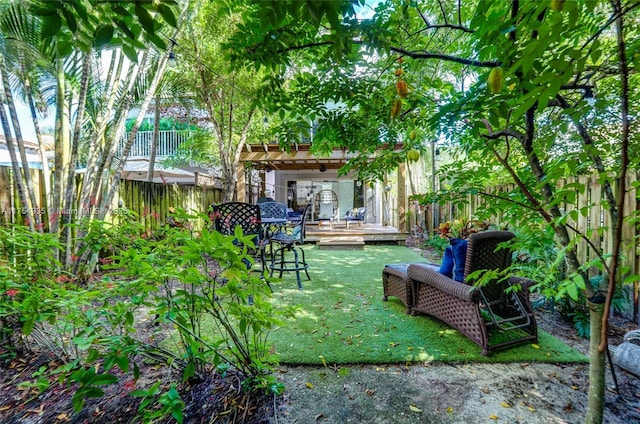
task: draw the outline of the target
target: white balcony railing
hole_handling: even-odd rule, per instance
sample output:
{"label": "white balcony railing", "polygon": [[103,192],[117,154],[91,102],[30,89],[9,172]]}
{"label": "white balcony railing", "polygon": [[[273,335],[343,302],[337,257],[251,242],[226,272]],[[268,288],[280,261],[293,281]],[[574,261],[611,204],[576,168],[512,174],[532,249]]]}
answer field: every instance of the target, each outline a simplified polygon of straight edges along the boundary
{"label": "white balcony railing", "polygon": [[[156,148],[156,157],[170,156],[176,153],[179,146],[191,137],[192,132],[185,130],[182,131],[168,130],[159,131],[159,135]],[[151,148],[153,140],[153,131],[138,131],[136,138],[129,153],[129,158],[136,157],[150,157],[151,153]],[[130,134],[126,133],[120,141],[118,148],[118,155],[119,157]]]}

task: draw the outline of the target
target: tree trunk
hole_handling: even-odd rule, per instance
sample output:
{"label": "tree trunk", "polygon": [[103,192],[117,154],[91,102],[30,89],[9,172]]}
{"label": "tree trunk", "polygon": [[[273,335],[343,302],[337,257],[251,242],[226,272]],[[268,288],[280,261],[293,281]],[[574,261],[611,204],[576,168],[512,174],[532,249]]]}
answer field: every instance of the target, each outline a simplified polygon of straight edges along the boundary
{"label": "tree trunk", "polygon": [[56,96],[55,144],[55,154],[53,176],[53,192],[52,211],[50,211],[50,232],[55,234],[59,232],[61,224],[60,220],[62,215],[66,212],[62,208],[62,204],[64,189],[64,178],[68,166],[69,144],[69,118],[66,97],[66,81],[64,69],[64,61],[61,57],[56,60],[56,85],[57,89]]}
{"label": "tree trunk", "polygon": [[[69,164],[66,176],[66,188],[64,198],[64,209],[68,212],[64,217],[65,227],[63,228],[62,239],[66,246],[65,265],[69,266],[71,262],[72,243],[71,242],[71,229],[69,225],[72,223],[74,210],[79,218],[79,206],[75,201],[74,193],[76,193],[75,172],[79,146],[81,140],[83,123],[85,115],[85,108],[88,90],[91,60],[92,55],[88,53],[84,55],[83,63],[83,67],[73,134],[69,157]],[[61,174],[60,177],[65,177]]]}
{"label": "tree trunk", "polygon": [[153,132],[152,143],[150,147],[150,152],[148,172],[147,182],[153,182],[153,176],[155,167],[156,151],[158,142],[159,134],[160,108],[160,97],[157,93],[155,98],[154,119],[154,128]]}
{"label": "tree trunk", "polygon": [[115,195],[119,185],[123,168],[137,134],[137,131],[142,122],[147,111],[152,98],[155,94],[159,84],[164,74],[168,61],[169,51],[166,51],[159,62],[146,96],[141,105],[140,110],[132,131],[129,135],[127,142],[122,152],[119,164],[116,169],[115,175],[112,181],[107,194],[102,202],[104,206],[100,212],[99,219],[103,219],[106,214],[106,210]]}
{"label": "tree trunk", "polygon": [[[18,194],[22,208],[25,208],[28,203],[21,175],[20,176],[21,170],[19,166],[17,156],[15,150],[15,146],[8,119],[5,109],[4,95],[0,91],[0,122],[5,135],[7,146],[11,160],[13,175],[14,173],[14,180],[18,188]],[[33,226],[33,222],[31,222],[31,226]]]}
{"label": "tree trunk", "polygon": [[[106,132],[114,107],[115,102],[121,87],[126,82],[122,81],[123,55],[121,51],[113,51],[106,79],[105,90],[105,95],[102,109],[96,120],[97,131],[96,129],[93,143],[90,143],[85,173],[80,191],[81,200],[80,217],[92,217],[95,213],[95,208],[98,204],[97,195],[102,178],[101,176],[104,169],[104,162],[111,147],[115,140],[107,138]],[[122,107],[122,103],[115,112],[116,117],[123,114],[118,112]],[[115,131],[117,136],[120,131]],[[114,122],[118,123],[117,118]],[[94,193],[94,186],[96,190]]]}
{"label": "tree trunk", "polygon": [[51,176],[46,149],[43,141],[36,109],[35,102],[32,91],[30,79],[27,77],[24,82],[26,92],[32,121],[34,127],[39,149],[40,156],[42,164],[44,195],[40,195],[44,198],[47,215],[41,215],[41,219],[49,214],[51,210]]}
{"label": "tree trunk", "polygon": [[599,424],[603,422],[604,402],[605,376],[605,352],[600,351],[599,347],[602,335],[602,320],[604,313],[604,303],[597,303],[587,302],[590,312],[590,357],[588,403],[587,413],[585,417],[585,423],[590,424]]}

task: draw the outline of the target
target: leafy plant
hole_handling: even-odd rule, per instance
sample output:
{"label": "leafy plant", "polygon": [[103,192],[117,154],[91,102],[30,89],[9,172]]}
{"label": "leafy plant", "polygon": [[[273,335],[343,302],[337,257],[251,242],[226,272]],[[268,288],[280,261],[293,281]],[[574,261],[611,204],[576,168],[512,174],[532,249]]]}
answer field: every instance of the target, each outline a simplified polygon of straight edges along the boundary
{"label": "leafy plant", "polygon": [[[175,328],[178,341],[175,345],[184,381],[199,377],[208,363],[218,367],[225,363],[239,371],[247,378],[243,383],[244,390],[264,390],[278,393],[281,389],[271,376],[272,368],[276,363],[267,343],[268,334],[273,329],[284,324],[282,318],[291,314],[291,309],[277,310],[265,299],[271,294],[261,271],[254,271],[252,265],[254,261],[248,250],[254,248],[252,236],[244,236],[239,230],[231,237],[205,227],[197,234],[185,229],[186,225],[181,227],[165,227],[162,238],[146,239],[144,249],[128,249],[113,257],[119,276],[128,279],[135,285],[145,284],[160,289],[153,293],[153,310],[158,324]],[[176,219],[183,223],[207,218],[201,214],[190,215],[182,211],[176,211]]]}
{"label": "leafy plant", "polygon": [[142,397],[143,399],[137,410],[144,423],[149,423],[170,415],[179,423],[183,423],[183,409],[185,405],[180,396],[175,384],[171,385],[168,390],[161,392],[160,386],[162,382],[156,382],[150,388],[132,391],[131,395],[135,397]]}
{"label": "leafy plant", "polygon": [[444,252],[446,248],[449,244],[449,240],[447,238],[437,235],[433,235],[424,241],[423,248],[431,248],[440,253]]}

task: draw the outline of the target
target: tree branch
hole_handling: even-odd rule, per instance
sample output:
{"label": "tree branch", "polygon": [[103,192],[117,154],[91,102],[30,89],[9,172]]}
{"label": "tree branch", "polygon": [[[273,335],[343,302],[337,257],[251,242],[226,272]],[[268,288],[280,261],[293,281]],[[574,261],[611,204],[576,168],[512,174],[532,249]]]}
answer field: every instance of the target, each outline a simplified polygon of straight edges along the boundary
{"label": "tree branch", "polygon": [[491,68],[501,66],[503,62],[497,61],[482,61],[470,59],[467,59],[449,55],[435,53],[410,51],[399,47],[390,47],[390,51],[415,59],[437,59],[471,66]]}

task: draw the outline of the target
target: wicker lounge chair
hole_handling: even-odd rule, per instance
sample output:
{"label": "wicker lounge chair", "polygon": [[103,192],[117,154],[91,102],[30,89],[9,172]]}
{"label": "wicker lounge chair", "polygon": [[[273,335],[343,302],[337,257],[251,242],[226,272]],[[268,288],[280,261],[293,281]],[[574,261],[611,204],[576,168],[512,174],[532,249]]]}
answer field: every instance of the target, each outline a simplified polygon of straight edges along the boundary
{"label": "wicker lounge chair", "polygon": [[[469,274],[478,270],[505,270],[512,262],[512,252],[508,249],[497,249],[500,244],[508,241],[515,236],[508,231],[488,231],[470,235],[464,271],[464,282],[460,283],[439,273],[433,269],[420,264],[410,264],[407,273],[413,285],[413,304],[411,308],[412,314],[422,313],[438,318],[453,327],[482,348],[482,354],[486,356],[496,349],[527,342],[536,343],[538,338],[536,322],[529,300],[529,287],[534,283],[530,280],[513,276],[500,281],[492,281],[481,287],[467,284],[466,279]],[[499,338],[490,341],[489,329],[495,329],[502,333]],[[504,291],[511,286],[521,286],[518,291]]]}

